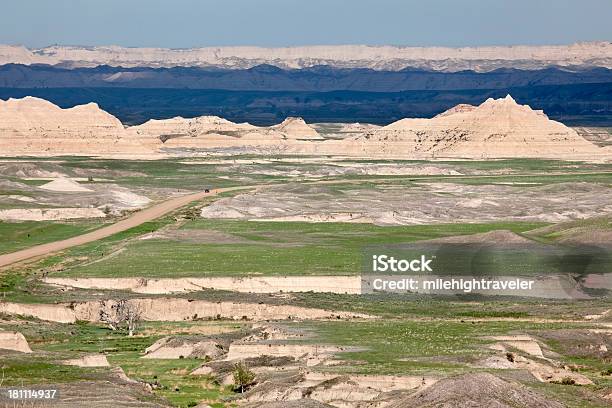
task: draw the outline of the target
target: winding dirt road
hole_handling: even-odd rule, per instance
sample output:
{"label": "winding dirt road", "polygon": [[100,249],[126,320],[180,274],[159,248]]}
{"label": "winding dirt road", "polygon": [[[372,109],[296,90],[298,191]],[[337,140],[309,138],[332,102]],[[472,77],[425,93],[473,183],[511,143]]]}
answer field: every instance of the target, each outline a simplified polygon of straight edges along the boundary
{"label": "winding dirt road", "polygon": [[171,199],[137,212],[127,218],[110,225],[85,234],[62,240],[35,246],[8,254],[0,255],[0,268],[19,262],[48,255],[69,248],[99,240],[140,225],[146,222],[156,219],[192,202],[216,195],[223,192],[252,188],[256,186],[239,186],[211,190],[209,193],[201,192],[191,194]]}

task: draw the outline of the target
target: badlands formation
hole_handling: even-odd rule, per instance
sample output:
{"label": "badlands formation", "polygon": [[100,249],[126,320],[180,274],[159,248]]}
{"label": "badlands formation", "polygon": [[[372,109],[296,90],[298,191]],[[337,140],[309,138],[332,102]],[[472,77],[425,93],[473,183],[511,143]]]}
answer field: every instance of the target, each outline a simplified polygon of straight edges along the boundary
{"label": "badlands formation", "polygon": [[37,64],[61,65],[65,67],[89,67],[103,65],[130,67],[162,67],[185,66],[201,67],[248,68],[263,64],[267,64],[285,68],[303,68],[321,65],[348,68],[368,68],[384,70],[399,70],[409,67],[451,72],[464,70],[489,71],[499,68],[537,69],[553,65],[573,67],[582,66],[596,66],[612,68],[612,42],[588,42],[569,45],[541,46],[500,46],[453,48],[439,47],[410,47],[353,45],[289,47],[285,48],[235,47],[214,47],[189,49],[129,48],[114,46],[87,47],[65,46],[54,46],[38,49],[31,49],[21,46],[0,45],[0,65],[13,63],[26,65]]}
{"label": "badlands formation", "polygon": [[558,122],[550,120],[542,111],[532,110],[528,105],[520,105],[509,95],[502,99],[489,99],[477,107],[460,105],[431,119],[403,119],[375,131],[352,139],[353,154],[368,156],[373,155],[392,157],[399,154],[420,158],[451,157],[475,158],[477,159],[518,157],[579,158],[587,159],[606,154],[599,148],[579,135],[573,130]]}
{"label": "badlands formation", "polygon": [[542,112],[517,103],[509,96],[501,99],[489,99],[479,106],[460,105],[431,119],[403,119],[380,128],[354,125],[343,139],[325,139],[312,127],[299,118],[288,118],[280,124],[268,127],[259,127],[246,123],[237,124],[215,116],[204,116],[188,119],[179,117],[162,120],[151,120],[139,126],[124,127],[119,120],[92,103],[63,110],[48,101],[32,97],[0,101],[0,155],[60,155],[81,154],[131,157],[148,156],[152,158],[176,155],[217,153],[230,154],[244,153],[267,154],[336,155],[355,157],[412,159],[459,158],[483,159],[520,157],[583,160],[605,160],[611,157],[611,148],[599,148],[559,122],[552,121]]}
{"label": "badlands formation", "polygon": [[20,99],[0,100],[0,155],[20,155],[24,154],[41,155],[95,153],[113,152],[128,154],[139,154],[148,153],[152,149],[145,147],[147,142],[125,137],[125,129],[118,119],[99,108],[97,104],[91,103],[67,109],[63,109],[45,100],[32,97],[27,97]]}

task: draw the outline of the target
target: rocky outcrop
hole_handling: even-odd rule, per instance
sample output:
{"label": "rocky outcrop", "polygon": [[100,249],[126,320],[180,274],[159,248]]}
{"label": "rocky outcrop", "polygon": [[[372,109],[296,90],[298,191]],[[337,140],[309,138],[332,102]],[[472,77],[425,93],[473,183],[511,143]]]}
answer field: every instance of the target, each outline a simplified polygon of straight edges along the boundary
{"label": "rocky outcrop", "polygon": [[456,113],[469,112],[470,112],[476,109],[476,106],[471,105],[467,104],[459,104],[454,107],[443,112],[435,116],[435,118],[443,117],[451,115]]}
{"label": "rocky outcrop", "polygon": [[359,276],[264,276],[260,277],[229,277],[193,278],[161,278],[157,279],[140,277],[128,278],[44,278],[45,283],[57,285],[87,289],[101,289],[130,290],[137,293],[160,294],[165,294],[198,291],[205,289],[226,290],[251,293],[307,292],[324,293],[356,294],[361,293],[361,281]]}
{"label": "rocky outcrop", "polygon": [[212,340],[194,339],[178,337],[164,337],[145,349],[144,359],[170,359],[189,358],[212,359],[216,359],[222,356],[227,352],[222,345]]}
{"label": "rocky outcrop", "polygon": [[101,109],[94,103],[63,109],[45,100],[31,97],[19,99],[0,100],[0,151],[2,155],[15,155],[22,154],[35,155],[44,154],[48,155],[59,154],[102,154],[106,153],[129,154],[149,154],[153,152],[152,148],[147,146],[145,141],[127,137],[124,127],[119,120]]}
{"label": "rocky outcrop", "polygon": [[503,99],[489,99],[474,109],[461,108],[448,111],[431,119],[402,119],[368,134],[342,141],[353,154],[360,153],[365,156],[406,157],[434,158],[439,157],[457,157],[478,159],[524,157],[529,158],[578,158],[589,159],[606,156],[606,152],[580,136],[573,130],[558,122],[550,120],[543,112],[532,110],[528,105],[518,105],[509,94]]}
{"label": "rocky outcrop", "polygon": [[13,221],[51,221],[73,219],[98,218],[103,218],[107,216],[101,209],[95,208],[54,208],[32,209],[33,208],[21,209],[12,209],[0,210],[0,220]]}
{"label": "rocky outcrop", "polygon": [[162,141],[182,136],[188,136],[195,137],[199,135],[211,134],[215,134],[231,136],[238,136],[237,133],[257,129],[257,127],[246,123],[238,124],[216,116],[199,116],[201,117],[190,118],[176,117],[169,119],[158,120],[154,119],[148,121],[141,125],[131,127],[131,130],[139,134],[162,138]]}
{"label": "rocky outcrop", "polygon": [[[293,403],[312,400],[335,407],[357,408],[362,407],[384,407],[402,397],[410,394],[417,390],[426,388],[437,381],[437,378],[418,376],[351,375],[305,371],[298,371],[292,375],[274,376],[264,379],[251,390],[245,394],[242,400],[249,406],[264,406],[268,403],[287,404],[278,406],[289,406]],[[418,405],[405,405],[409,406],[420,406]]]}
{"label": "rocky outcrop", "polygon": [[489,346],[490,349],[498,351],[500,354],[487,358],[479,365],[486,368],[505,369],[520,369],[529,371],[535,379],[541,382],[551,382],[560,383],[564,381],[570,381],[574,384],[581,385],[589,385],[593,383],[589,378],[575,371],[570,370],[567,366],[546,357],[539,343],[533,337],[525,335],[509,335],[505,336],[493,336],[489,338],[498,342]]}
{"label": "rocky outcrop", "polygon": [[467,408],[476,407],[517,408],[564,408],[563,404],[549,397],[538,393],[516,382],[507,381],[488,373],[476,373],[452,377],[441,380],[431,386],[409,396],[398,400],[387,406],[391,408],[418,407],[424,408],[445,407]]}
{"label": "rocky outcrop", "polygon": [[123,156],[158,156],[168,153],[182,155],[192,151],[263,154],[335,155],[379,158],[425,159],[449,157],[475,159],[514,158],[544,158],[582,160],[610,160],[612,151],[608,148],[599,148],[561,123],[550,120],[544,113],[516,103],[511,96],[500,99],[489,99],[477,107],[461,105],[431,119],[403,119],[381,128],[361,127],[358,133],[342,139],[322,139],[319,133],[300,118],[288,118],[280,124],[269,127],[257,127],[247,123],[237,124],[215,116],[205,116],[188,119],[178,117],[165,120],[151,120],[141,125],[126,128],[114,117],[93,104],[62,109],[44,100],[28,97],[17,100],[0,101],[0,155],[40,155],[81,154]]}
{"label": "rocky outcrop", "polygon": [[284,134],[288,139],[307,140],[323,140],[323,137],[313,128],[308,125],[302,118],[296,117],[289,117],[281,123],[271,127],[271,128]]}
{"label": "rocky outcrop", "polygon": [[73,180],[66,178],[61,177],[54,180],[39,187],[40,188],[46,190],[52,191],[67,192],[92,192],[93,190],[83,186],[77,182]]}
{"label": "rocky outcrop", "polygon": [[505,350],[505,346],[519,350],[528,354],[536,357],[543,358],[543,353],[541,348],[538,342],[533,338],[529,336],[523,335],[517,335],[513,336],[494,336],[490,338],[500,343],[491,347],[497,348],[501,347],[502,350]]}
{"label": "rocky outcrop", "polygon": [[[177,298],[147,298],[128,300],[129,304],[139,312],[143,321],[184,321],[189,320],[222,318],[227,319],[260,321],[292,319],[327,319],[374,318],[365,314],[286,305],[277,305],[230,302],[214,302]],[[43,320],[65,323],[73,323],[79,320],[99,322],[102,308],[111,306],[116,303],[113,299],[105,302],[93,301],[69,304],[33,304],[0,302],[0,313],[33,317]]]}
{"label": "rocky outcrop", "polygon": [[271,128],[263,128],[254,126],[247,123],[236,123],[214,116],[201,116],[188,119],[180,117],[163,120],[151,120],[141,125],[129,128],[128,133],[133,135],[137,138],[145,137],[146,140],[154,140],[159,143],[158,149],[212,149],[249,147],[279,145],[287,136]]}
{"label": "rocky outcrop", "polygon": [[328,358],[337,353],[346,352],[346,348],[331,346],[300,344],[262,343],[241,343],[237,342],[231,344],[226,359],[229,360],[239,360],[257,357],[263,355],[273,357],[290,357],[298,360],[302,360],[313,364]]}
{"label": "rocky outcrop", "polygon": [[36,318],[42,320],[63,323],[75,323],[77,319],[76,319],[74,311],[69,307],[64,305],[46,304],[30,304],[6,302],[0,302],[0,313],[5,313],[11,315],[19,315]]}
{"label": "rocky outcrop", "polygon": [[29,346],[28,342],[22,334],[18,332],[8,331],[0,331],[0,349],[16,351],[24,353],[31,353],[32,351]]}
{"label": "rocky outcrop", "polygon": [[[128,301],[141,311],[142,319],[148,321],[177,321],[216,318],[242,319],[260,321],[266,320],[347,318],[356,317],[367,318],[371,316],[363,314],[286,305],[276,305],[230,302],[215,302],[177,298],[150,298],[148,299],[133,299]],[[98,321],[101,307],[100,302],[85,302],[72,305],[77,320]]]}
{"label": "rocky outcrop", "polygon": [[67,360],[64,361],[64,364],[82,367],[106,367],[110,366],[108,361],[105,355],[101,354],[94,354],[90,355],[87,355],[80,358]]}

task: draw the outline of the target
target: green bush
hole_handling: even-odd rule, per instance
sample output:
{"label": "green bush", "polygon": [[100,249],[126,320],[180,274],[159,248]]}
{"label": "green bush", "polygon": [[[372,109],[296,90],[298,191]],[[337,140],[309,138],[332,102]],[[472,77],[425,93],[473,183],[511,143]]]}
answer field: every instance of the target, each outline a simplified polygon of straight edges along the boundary
{"label": "green bush", "polygon": [[233,377],[234,379],[234,391],[237,392],[244,393],[250,387],[255,384],[255,375],[243,362],[239,362],[234,365]]}

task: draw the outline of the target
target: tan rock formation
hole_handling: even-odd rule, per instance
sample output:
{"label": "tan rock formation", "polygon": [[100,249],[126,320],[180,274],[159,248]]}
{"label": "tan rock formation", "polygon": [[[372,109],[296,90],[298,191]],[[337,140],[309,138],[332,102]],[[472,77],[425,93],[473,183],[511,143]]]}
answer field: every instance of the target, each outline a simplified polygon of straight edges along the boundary
{"label": "tan rock formation", "polygon": [[[142,320],[147,321],[182,321],[206,318],[226,318],[238,320],[245,319],[256,321],[295,319],[339,319],[362,318],[375,318],[366,314],[287,305],[278,305],[230,302],[214,302],[176,298],[146,298],[142,299],[132,299],[127,301],[140,311]],[[98,300],[79,303],[69,304],[28,304],[22,303],[0,302],[0,313],[29,316],[44,320],[65,323],[73,323],[78,320],[100,322],[100,311],[103,306]],[[106,306],[112,305],[115,301],[108,299]]]}
{"label": "tan rock formation", "polygon": [[253,343],[231,343],[229,351],[226,357],[227,360],[239,360],[257,357],[263,355],[274,357],[292,357],[297,360],[307,360],[311,359],[322,360],[330,357],[335,354],[347,350],[341,347],[331,346],[300,344]]}
{"label": "tan rock formation", "polygon": [[[281,319],[320,319],[362,317],[367,318],[371,316],[362,314],[286,305],[276,305],[229,302],[214,302],[176,298],[152,298],[148,299],[133,299],[129,301],[137,307],[142,313],[142,319],[148,321],[175,321],[190,320],[198,318],[210,318],[221,317],[239,320],[244,318],[257,321]],[[85,302],[74,305],[72,309],[77,320],[99,321],[100,302]]]}
{"label": "tan rock formation", "polygon": [[0,100],[0,154],[5,155],[27,154],[31,155],[74,154],[101,154],[105,153],[138,154],[152,153],[152,149],[147,147],[143,141],[127,138],[124,127],[118,119],[99,108],[97,104],[91,103],[67,109],[63,109],[45,100],[32,97],[27,97],[20,99]]}
{"label": "tan rock formation", "polygon": [[215,116],[201,116],[188,119],[180,117],[162,120],[151,120],[141,125],[128,128],[128,134],[135,135],[136,139],[143,137],[151,143],[158,143],[158,148],[179,149],[210,149],[240,147],[267,146],[280,144],[286,138],[285,134],[272,128],[262,128],[245,123],[238,124]]}
{"label": "tan rock formation", "polygon": [[38,304],[29,304],[6,302],[0,302],[0,312],[12,315],[20,315],[37,318],[41,320],[63,323],[75,323],[76,319],[74,311],[68,307],[64,305]]}
{"label": "tan rock formation", "polygon": [[7,331],[0,331],[0,349],[17,351],[24,353],[31,353],[32,351],[29,346],[27,341],[23,335],[19,332]]}
{"label": "tan rock formation", "polygon": [[476,106],[471,105],[467,104],[459,104],[435,116],[437,118],[451,115],[455,113],[470,112],[476,109]]}
{"label": "tan rock formation", "polygon": [[42,209],[12,209],[0,210],[0,220],[13,221],[50,221],[87,218],[103,218],[107,216],[103,211],[97,208],[44,208]]}
{"label": "tan rock formation", "polygon": [[46,283],[57,285],[87,289],[101,289],[130,290],[137,293],[160,294],[165,294],[198,291],[205,289],[225,290],[252,293],[302,292],[353,294],[361,293],[361,281],[359,276],[263,276],[261,277],[222,277],[200,278],[170,278],[150,279],[138,277],[130,278],[44,278]]}
{"label": "tan rock formation", "polygon": [[[533,338],[529,336],[523,335],[518,335],[514,336],[494,336],[490,339],[500,342],[501,346],[505,346],[516,349],[536,357],[543,358],[543,353],[541,348],[538,342]],[[498,347],[498,345],[494,345],[493,347]]]}
{"label": "tan rock formation", "polygon": [[189,118],[176,117],[169,119],[158,120],[154,119],[150,120],[141,125],[131,127],[130,130],[134,131],[140,134],[152,136],[164,136],[168,139],[180,136],[194,136],[211,133],[232,135],[238,132],[244,132],[258,128],[247,123],[238,124],[216,116],[199,116],[201,117]]}
{"label": "tan rock formation", "polygon": [[308,125],[302,118],[296,117],[288,117],[281,123],[270,128],[285,134],[288,139],[309,140],[323,140],[323,137],[313,128]]}
{"label": "tan rock formation", "polygon": [[222,346],[214,341],[208,340],[189,341],[188,339],[175,338],[171,337],[164,337],[145,349],[144,359],[168,359],[191,358],[203,358],[215,359],[223,356],[226,352]]}
{"label": "tan rock formation", "polygon": [[39,187],[39,188],[51,191],[70,192],[89,192],[94,191],[79,184],[78,182],[65,178],[59,178],[54,180]]}
{"label": "tan rock formation", "polygon": [[489,99],[474,109],[454,109],[431,119],[403,119],[368,134],[343,141],[349,152],[369,156],[433,158],[438,157],[458,157],[479,159],[523,157],[540,158],[575,158],[591,159],[604,156],[604,151],[580,136],[573,130],[558,122],[552,121],[540,111],[535,111],[526,105],[519,105],[509,96],[501,99]]}
{"label": "tan rock formation", "polygon": [[459,407],[463,408],[472,407],[521,408],[563,408],[565,405],[547,395],[536,392],[526,386],[515,381],[504,380],[489,373],[469,373],[442,379],[434,384],[404,398],[401,398],[386,406],[390,408],[419,407],[424,408],[449,407]]}
{"label": "tan rock formation", "polygon": [[91,103],[64,110],[42,99],[28,97],[17,100],[0,101],[0,155],[47,155],[70,154],[112,155],[161,157],[160,153],[185,154],[185,150],[216,151],[263,154],[333,155],[386,158],[421,159],[452,157],[479,159],[520,157],[583,160],[610,160],[612,152],[609,148],[599,148],[562,124],[548,119],[544,113],[516,103],[511,96],[500,99],[490,99],[477,107],[460,105],[431,119],[403,119],[381,128],[360,126],[361,130],[346,138],[324,140],[315,129],[306,124],[301,118],[288,118],[280,124],[270,127],[258,127],[246,123],[237,124],[215,116],[205,116],[188,119],[178,117],[165,120],[154,120],[125,129],[116,118]]}
{"label": "tan rock formation", "polygon": [[93,354],[91,355],[87,355],[80,358],[67,360],[64,361],[64,364],[82,367],[106,367],[110,366],[110,365],[105,355],[101,354]]}

